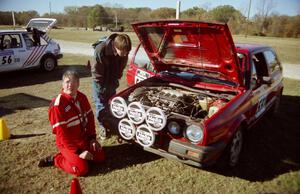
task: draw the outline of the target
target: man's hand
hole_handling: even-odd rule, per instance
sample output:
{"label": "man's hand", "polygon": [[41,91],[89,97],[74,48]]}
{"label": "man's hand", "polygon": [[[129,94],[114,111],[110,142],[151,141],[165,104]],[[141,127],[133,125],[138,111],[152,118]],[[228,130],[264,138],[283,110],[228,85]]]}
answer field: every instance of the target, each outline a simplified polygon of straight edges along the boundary
{"label": "man's hand", "polygon": [[101,146],[97,140],[94,139],[90,141],[90,148],[94,151],[99,152],[97,151],[101,151],[102,147],[101,149]]}
{"label": "man's hand", "polygon": [[93,160],[93,156],[90,152],[86,150],[87,151],[83,151],[79,156],[81,158],[87,160]]}

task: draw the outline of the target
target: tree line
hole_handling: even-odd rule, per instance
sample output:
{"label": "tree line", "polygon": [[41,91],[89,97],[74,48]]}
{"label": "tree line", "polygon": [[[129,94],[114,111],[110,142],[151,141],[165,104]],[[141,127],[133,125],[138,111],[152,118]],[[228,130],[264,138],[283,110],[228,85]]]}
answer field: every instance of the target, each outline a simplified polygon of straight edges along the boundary
{"label": "tree line", "polygon": [[[30,19],[36,17],[46,17],[57,18],[59,26],[69,27],[92,28],[98,27],[100,26],[106,29],[112,29],[117,27],[121,27],[127,31],[132,31],[130,23],[139,21],[143,21],[159,19],[175,19],[176,9],[172,8],[160,8],[152,10],[152,9],[146,7],[136,8],[106,7],[98,4],[93,6],[83,6],[79,7],[73,6],[64,7],[64,13],[48,13],[40,15],[35,11],[14,12],[16,25],[24,26]],[[196,20],[227,23],[230,29],[233,34],[243,34],[264,36],[289,37],[300,38],[300,15],[292,16],[281,15],[272,13],[270,15],[271,8],[263,5],[256,15],[248,20],[247,17],[242,14],[242,12],[229,5],[222,5],[209,10],[199,7],[194,7],[181,12],[180,15],[180,19],[192,20]],[[7,11],[0,11],[0,25],[12,25],[12,13]]]}

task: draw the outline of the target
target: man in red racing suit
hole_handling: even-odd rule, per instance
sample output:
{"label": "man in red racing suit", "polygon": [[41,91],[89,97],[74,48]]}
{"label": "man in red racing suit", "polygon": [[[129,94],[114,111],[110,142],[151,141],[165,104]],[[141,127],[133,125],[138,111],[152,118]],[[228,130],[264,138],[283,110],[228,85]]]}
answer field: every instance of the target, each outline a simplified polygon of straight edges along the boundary
{"label": "man in red racing suit", "polygon": [[49,120],[53,130],[53,132],[56,136],[56,144],[59,151],[54,157],[50,156],[40,160],[39,165],[41,167],[54,165],[59,168],[60,168],[68,173],[80,176],[86,175],[88,172],[88,160],[95,162],[102,162],[105,158],[104,152],[96,139],[95,124],[93,112],[86,96],[78,90],[79,86],[79,78],[77,73],[73,71],[67,71],[63,76],[63,88],[60,94],[51,101],[49,108]]}

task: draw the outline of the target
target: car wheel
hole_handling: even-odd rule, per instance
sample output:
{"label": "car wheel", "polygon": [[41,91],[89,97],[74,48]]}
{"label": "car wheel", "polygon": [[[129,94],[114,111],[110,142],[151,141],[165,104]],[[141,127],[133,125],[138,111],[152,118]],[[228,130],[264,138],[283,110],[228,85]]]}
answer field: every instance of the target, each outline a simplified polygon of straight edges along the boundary
{"label": "car wheel", "polygon": [[230,145],[229,143],[228,158],[228,164],[231,168],[232,167],[236,166],[239,160],[242,149],[243,143],[243,134],[241,129],[238,129],[234,135],[232,139]]}
{"label": "car wheel", "polygon": [[274,116],[277,112],[278,112],[281,98],[281,94],[277,96],[276,99],[274,103],[267,113],[267,116],[270,117]]}
{"label": "car wheel", "polygon": [[232,138],[230,142],[225,149],[222,155],[217,162],[216,167],[222,170],[226,169],[229,167],[235,167],[238,163],[242,149],[243,141],[243,132],[241,126],[235,133]]}
{"label": "car wheel", "polygon": [[57,64],[57,62],[55,58],[50,56],[47,57],[42,61],[41,68],[45,71],[49,72],[55,69],[55,68]]}

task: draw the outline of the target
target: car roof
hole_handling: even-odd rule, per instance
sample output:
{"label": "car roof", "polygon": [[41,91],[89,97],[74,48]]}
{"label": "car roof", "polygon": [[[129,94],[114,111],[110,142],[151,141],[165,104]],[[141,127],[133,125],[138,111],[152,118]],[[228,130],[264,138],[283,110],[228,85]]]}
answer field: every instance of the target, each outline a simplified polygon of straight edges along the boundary
{"label": "car roof", "polygon": [[270,49],[272,47],[270,47],[266,45],[257,44],[245,43],[236,43],[235,46],[237,50],[238,51],[243,50],[248,52],[252,52],[250,53],[262,50]]}
{"label": "car roof", "polygon": [[21,33],[28,32],[26,30],[0,30],[0,33]]}

